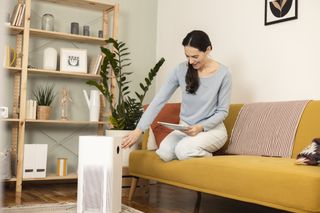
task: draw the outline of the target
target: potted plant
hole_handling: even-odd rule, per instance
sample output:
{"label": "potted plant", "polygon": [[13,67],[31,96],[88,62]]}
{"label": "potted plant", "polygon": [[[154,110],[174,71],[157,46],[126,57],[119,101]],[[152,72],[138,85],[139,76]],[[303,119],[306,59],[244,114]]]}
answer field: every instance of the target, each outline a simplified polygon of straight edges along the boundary
{"label": "potted plant", "polygon": [[43,85],[36,87],[34,91],[33,89],[33,94],[37,102],[37,119],[43,120],[47,120],[50,118],[52,110],[51,105],[56,95],[54,91],[54,85],[48,85],[42,86]]}
{"label": "potted plant", "polygon": [[[139,85],[142,91],[143,92],[134,92],[135,97],[131,97],[130,82],[127,77],[133,73],[124,69],[130,65],[129,52],[125,43],[111,38],[106,40],[106,44],[111,44],[111,48],[101,47],[101,51],[105,56],[101,68],[100,75],[102,79],[101,81],[97,81],[91,80],[86,83],[92,85],[99,89],[108,102],[111,113],[108,117],[108,120],[111,125],[111,129],[116,131],[107,130],[106,135],[121,139],[130,132],[127,132],[134,130],[143,113],[143,101],[148,90],[154,78],[157,74],[160,68],[164,62],[164,58],[161,58],[149,72],[146,78]],[[116,95],[111,93],[110,84],[110,73],[112,69],[116,84]],[[128,156],[131,150],[122,150],[129,153],[123,155],[123,166],[127,166]],[[133,147],[134,150],[137,147]]]}
{"label": "potted plant", "polygon": [[[103,80],[99,81],[90,80],[87,83],[98,88],[105,97],[109,105],[111,112],[111,114],[108,119],[112,125],[112,129],[121,130],[134,130],[143,112],[143,101],[148,90],[151,85],[151,83],[165,60],[162,57],[149,72],[144,81],[139,84],[142,91],[141,93],[135,92],[136,98],[129,96],[130,92],[129,80],[126,78],[133,73],[123,69],[127,67],[131,64],[128,55],[130,54],[124,42],[118,41],[111,38],[105,41],[108,44],[112,44],[112,48],[101,47],[101,51],[104,53],[105,57],[101,66],[100,76]],[[117,88],[117,98],[110,92],[110,70],[113,70]]]}

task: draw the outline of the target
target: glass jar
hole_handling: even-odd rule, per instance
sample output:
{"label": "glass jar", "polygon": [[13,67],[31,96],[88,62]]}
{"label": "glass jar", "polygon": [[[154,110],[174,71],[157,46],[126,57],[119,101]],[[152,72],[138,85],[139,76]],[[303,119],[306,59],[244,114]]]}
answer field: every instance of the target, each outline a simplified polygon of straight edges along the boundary
{"label": "glass jar", "polygon": [[41,29],[43,30],[50,31],[54,31],[54,16],[51,14],[44,14],[42,17],[42,22]]}

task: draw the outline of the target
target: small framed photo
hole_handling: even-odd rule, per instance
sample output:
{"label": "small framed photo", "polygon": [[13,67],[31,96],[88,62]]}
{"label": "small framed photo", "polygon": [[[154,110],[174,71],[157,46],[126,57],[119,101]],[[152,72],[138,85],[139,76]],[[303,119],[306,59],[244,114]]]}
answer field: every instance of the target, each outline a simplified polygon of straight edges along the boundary
{"label": "small framed photo", "polygon": [[298,0],[265,0],[265,25],[269,25],[277,23],[291,20],[299,18],[298,17]]}
{"label": "small framed photo", "polygon": [[60,51],[60,71],[79,72],[83,73],[87,73],[87,50],[85,49],[79,49],[65,48],[61,48]]}

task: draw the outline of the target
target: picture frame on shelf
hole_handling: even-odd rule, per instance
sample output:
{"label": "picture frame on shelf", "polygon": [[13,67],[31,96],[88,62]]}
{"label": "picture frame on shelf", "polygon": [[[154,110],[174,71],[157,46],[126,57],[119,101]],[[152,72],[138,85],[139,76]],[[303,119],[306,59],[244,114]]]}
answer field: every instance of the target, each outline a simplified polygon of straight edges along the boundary
{"label": "picture frame on shelf", "polygon": [[62,48],[61,48],[60,51],[60,71],[71,72],[87,73],[87,50],[85,49]]}
{"label": "picture frame on shelf", "polygon": [[278,23],[286,21],[293,20],[298,18],[298,0],[289,0],[285,1],[273,0],[265,0],[265,25],[269,25]]}

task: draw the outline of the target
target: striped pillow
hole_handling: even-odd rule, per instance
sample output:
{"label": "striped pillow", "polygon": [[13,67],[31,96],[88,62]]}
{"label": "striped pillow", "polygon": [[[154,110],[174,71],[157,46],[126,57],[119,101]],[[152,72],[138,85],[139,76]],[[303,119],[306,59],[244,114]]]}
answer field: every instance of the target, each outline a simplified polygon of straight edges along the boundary
{"label": "striped pillow", "polygon": [[242,107],[235,124],[231,136],[230,143],[226,151],[229,154],[254,155],[267,156],[284,157],[288,158],[291,157],[294,143],[295,133],[304,109],[308,101],[290,101],[288,102],[280,102],[258,103],[246,104]]}

